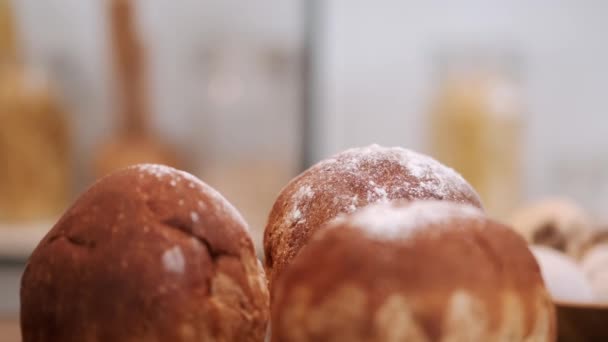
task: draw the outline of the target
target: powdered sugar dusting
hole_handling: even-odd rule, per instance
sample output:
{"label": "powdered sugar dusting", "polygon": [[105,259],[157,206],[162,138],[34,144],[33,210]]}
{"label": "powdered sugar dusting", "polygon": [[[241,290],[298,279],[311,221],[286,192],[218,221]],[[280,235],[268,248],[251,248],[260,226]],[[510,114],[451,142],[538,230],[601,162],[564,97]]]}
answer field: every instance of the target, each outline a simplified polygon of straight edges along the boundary
{"label": "powdered sugar dusting", "polygon": [[347,208],[347,212],[351,213],[355,211],[357,208],[358,199],[358,195],[356,195],[352,197],[350,201],[351,201]]}
{"label": "powdered sugar dusting", "polygon": [[[432,158],[400,147],[383,147],[375,144],[367,147],[347,150],[330,159],[320,163],[316,166],[328,169],[333,169],[339,172],[357,174],[364,164],[373,166],[376,173],[381,173],[385,170],[387,163],[400,165],[408,176],[413,177],[417,184],[412,185],[404,180],[403,187],[408,187],[412,197],[418,198],[426,193],[430,193],[447,199],[454,194],[459,194],[473,191],[466,181],[455,171]],[[385,200],[384,192],[389,195],[390,189],[383,188],[370,181],[371,193],[370,198],[375,198],[379,200]]]}
{"label": "powdered sugar dusting", "polygon": [[144,174],[148,174],[154,176],[160,180],[165,179],[169,179],[169,185],[173,187],[177,186],[181,181],[186,181],[188,187],[193,189],[199,187],[203,184],[199,179],[189,173],[165,165],[155,164],[139,164],[132,167],[143,173]]}
{"label": "powdered sugar dusting", "polygon": [[292,222],[299,223],[305,222],[305,218],[302,217],[302,211],[300,210],[305,210],[308,205],[308,201],[314,196],[314,193],[311,185],[306,185],[299,188],[296,192],[294,196],[293,206],[287,218]]}
{"label": "powdered sugar dusting", "polygon": [[[189,173],[167,166],[154,164],[140,164],[132,166],[141,172],[140,177],[145,174],[153,176],[160,180],[168,180],[168,184],[175,189],[180,184],[190,189],[198,190],[210,198],[212,204],[217,204],[215,209],[219,210],[236,221],[247,230],[248,225],[239,212],[217,191]],[[193,222],[198,222],[200,218],[198,213],[192,212],[190,217]],[[206,204],[199,200],[197,204],[200,209],[206,209]],[[180,207],[186,204],[184,199],[180,199],[176,202]]]}
{"label": "powdered sugar dusting", "polygon": [[169,177],[174,178],[176,170],[170,167],[164,165],[154,164],[139,164],[133,167],[141,171],[147,173],[161,179],[165,177]]}
{"label": "powdered sugar dusting", "polygon": [[181,249],[178,245],[163,252],[162,257],[161,257],[164,268],[168,271],[176,273],[183,273],[185,268],[185,262],[183,254]]}
{"label": "powdered sugar dusting", "polygon": [[288,226],[306,221],[311,201],[315,200],[314,196],[322,194],[332,196],[333,210],[343,213],[355,212],[361,206],[398,199],[445,200],[464,203],[465,199],[479,200],[474,190],[457,172],[430,157],[399,147],[383,147],[375,144],[367,147],[350,149],[318,163],[309,169],[304,175],[311,175],[296,179],[298,187],[293,193],[290,201],[292,208],[284,217],[284,224]]}
{"label": "powdered sugar dusting", "polygon": [[194,224],[195,223],[199,221],[199,216],[197,212],[192,211],[190,214],[191,220]]}
{"label": "powdered sugar dusting", "polygon": [[469,219],[478,219],[483,218],[483,213],[478,209],[472,206],[442,201],[417,201],[407,205],[385,204],[377,204],[362,209],[356,213],[349,217],[341,217],[334,222],[347,222],[352,226],[360,229],[366,233],[371,237],[381,239],[406,239],[413,234],[426,228],[432,225],[440,225],[456,218]]}
{"label": "powdered sugar dusting", "polygon": [[374,187],[372,191],[375,193],[378,198],[378,201],[387,201],[388,199],[387,193],[385,189],[380,187]]}

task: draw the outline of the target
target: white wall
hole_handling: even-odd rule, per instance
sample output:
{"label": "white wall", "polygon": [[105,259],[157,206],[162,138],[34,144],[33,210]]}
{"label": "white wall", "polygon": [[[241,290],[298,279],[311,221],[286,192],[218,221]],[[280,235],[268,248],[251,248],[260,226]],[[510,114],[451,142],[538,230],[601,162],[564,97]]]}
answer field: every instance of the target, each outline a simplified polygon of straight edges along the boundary
{"label": "white wall", "polygon": [[[145,49],[146,82],[151,124],[163,141],[174,147],[183,162],[180,166],[197,175],[217,189],[239,209],[251,226],[255,243],[260,245],[267,215],[278,192],[294,175],[299,165],[300,153],[299,115],[300,95],[301,0],[261,0],[254,3],[231,0],[136,0],[136,28]],[[24,53],[29,65],[46,70],[59,87],[68,109],[73,129],[75,196],[93,181],[91,166],[98,147],[116,134],[117,111],[114,105],[113,80],[108,37],[108,0],[12,0],[17,12]]]}
{"label": "white wall", "polygon": [[395,0],[363,1],[332,0],[327,3],[326,32],[321,53],[321,119],[326,125],[319,137],[325,142],[317,152],[317,156],[327,155],[348,146],[377,142],[390,145],[402,145],[422,150],[426,150],[424,131],[419,125],[426,120],[425,113],[433,87],[433,65],[429,57],[438,46],[455,43],[495,43],[508,45],[521,57],[526,104],[526,198],[565,193],[574,197],[587,206],[601,212],[608,201],[608,157],[605,152],[608,147],[608,104],[606,92],[608,87],[608,42],[605,37],[608,30],[608,1],[547,0],[529,1],[520,0],[504,1],[465,0],[461,1],[420,0],[400,1]]}
{"label": "white wall", "polygon": [[[300,46],[300,0],[263,0],[250,5],[238,1],[204,0],[167,1],[163,0],[136,0],[138,30],[147,52],[148,77],[147,90],[152,110],[152,124],[165,140],[179,148],[193,168],[212,158],[239,157],[252,151],[294,164],[298,163],[299,138],[297,134],[299,94],[298,50]],[[91,181],[88,165],[96,147],[111,135],[117,121],[113,104],[112,75],[108,37],[107,0],[14,0],[25,56],[30,65],[50,71],[69,107],[74,136],[76,174],[82,175],[76,185],[80,189]],[[232,103],[214,103],[210,88],[217,83],[242,90],[236,94],[230,94]],[[219,51],[220,55],[210,56],[210,51]]]}
{"label": "white wall", "polygon": [[[425,112],[433,86],[433,66],[429,57],[435,49],[445,43],[474,42],[506,44],[521,56],[526,104],[526,193],[528,198],[561,193],[568,194],[599,211],[608,199],[608,161],[603,152],[608,146],[604,131],[608,125],[606,93],[608,78],[608,45],[604,34],[608,31],[608,2],[597,0],[482,1],[396,0],[328,0],[319,2],[325,5],[320,67],[321,121],[317,128],[315,156],[319,158],[349,146],[376,142],[425,150]],[[184,1],[138,0],[142,33],[155,57],[150,61],[153,71],[150,85],[156,126],[170,140],[198,158],[199,145],[215,145],[219,140],[228,151],[233,142],[243,145],[250,139],[266,153],[292,153],[297,147],[294,107],[299,102],[294,92],[273,96],[269,94],[285,88],[286,83],[257,87],[258,80],[270,80],[254,72],[246,85],[259,90],[264,101],[248,103],[232,111],[238,113],[230,119],[209,122],[206,110],[214,109],[200,102],[209,72],[202,63],[206,47],[223,42],[242,57],[233,62],[244,68],[256,58],[255,46],[278,46],[288,53],[297,54],[300,25],[299,1],[264,0],[253,4],[235,1]],[[82,168],[88,155],[112,126],[112,99],[105,35],[104,0],[16,0],[27,54],[34,64],[55,65],[62,87],[67,89],[76,127],[78,164]],[[271,107],[276,112],[266,116],[243,116],[249,106],[261,112]],[[272,136],[255,143],[256,136],[247,136],[248,128],[257,125],[261,131],[256,137]],[[210,133],[209,125],[219,127],[221,132],[233,132],[233,138]],[[286,152],[277,152],[275,141],[287,141]],[[291,74],[286,77],[293,82],[297,75]],[[284,128],[271,130],[274,124]]]}

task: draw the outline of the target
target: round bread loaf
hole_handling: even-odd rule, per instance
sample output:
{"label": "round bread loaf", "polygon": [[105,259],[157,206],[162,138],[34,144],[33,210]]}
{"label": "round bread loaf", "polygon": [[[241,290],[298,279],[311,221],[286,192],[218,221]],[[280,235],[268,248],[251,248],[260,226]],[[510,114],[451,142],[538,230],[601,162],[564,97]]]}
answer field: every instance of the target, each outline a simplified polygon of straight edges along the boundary
{"label": "round bread loaf", "polygon": [[591,236],[592,230],[592,225],[588,214],[582,209],[570,200],[558,198],[550,198],[536,203],[533,205],[522,208],[515,212],[511,219],[510,223],[526,240],[530,244],[539,245],[543,245],[565,253],[574,258],[578,259],[581,255],[586,243]]}
{"label": "round bread loaf", "polygon": [[368,147],[351,149],[338,154],[315,165],[294,179],[282,190],[272,208],[264,234],[265,266],[271,286],[274,279],[292,259],[306,242],[313,232],[339,214],[352,212],[371,203],[400,199],[412,200],[417,199],[432,199],[459,202],[481,207],[480,199],[474,190],[459,174],[429,157],[398,147],[389,148],[373,145]]}
{"label": "round bread loaf", "polygon": [[274,297],[271,303],[273,341],[544,341],[555,341],[555,317],[553,304],[544,286],[539,267],[524,240],[509,228],[485,218],[481,211],[471,206],[438,201],[417,201],[408,203],[376,204],[345,217],[340,217],[315,234],[276,281]]}
{"label": "round bread loaf", "polygon": [[256,257],[246,224],[238,212],[217,192],[190,174],[160,165],[138,165],[114,173],[100,180],[81,196],[42,240],[29,259],[21,284],[21,327],[23,341],[263,341],[268,319],[268,292],[262,266]]}

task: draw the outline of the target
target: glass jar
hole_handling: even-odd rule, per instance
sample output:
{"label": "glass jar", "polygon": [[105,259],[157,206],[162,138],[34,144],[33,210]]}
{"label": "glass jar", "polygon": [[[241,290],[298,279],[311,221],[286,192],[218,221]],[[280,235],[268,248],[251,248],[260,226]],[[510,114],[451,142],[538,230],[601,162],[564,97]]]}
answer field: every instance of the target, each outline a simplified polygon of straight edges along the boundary
{"label": "glass jar", "polygon": [[69,195],[69,144],[66,118],[44,77],[27,68],[18,60],[10,4],[8,0],[0,0],[0,222],[18,222],[49,219],[54,219],[64,208]]}
{"label": "glass jar", "polygon": [[521,170],[522,106],[517,71],[516,58],[511,54],[491,49],[462,49],[443,52],[437,58],[438,82],[436,94],[432,103],[431,128],[430,136],[433,154],[439,160],[457,170],[478,192],[488,213],[494,217],[503,218],[507,216],[521,198]]}

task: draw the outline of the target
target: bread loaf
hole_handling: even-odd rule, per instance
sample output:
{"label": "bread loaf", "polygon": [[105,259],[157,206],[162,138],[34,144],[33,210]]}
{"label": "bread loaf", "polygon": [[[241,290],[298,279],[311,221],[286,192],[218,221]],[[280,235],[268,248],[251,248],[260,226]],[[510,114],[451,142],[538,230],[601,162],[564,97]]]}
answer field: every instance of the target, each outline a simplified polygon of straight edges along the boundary
{"label": "bread loaf", "polygon": [[351,149],[338,154],[315,165],[294,179],[281,191],[270,213],[264,236],[265,262],[266,271],[272,287],[273,280],[290,262],[300,249],[308,240],[312,233],[339,214],[353,212],[360,208],[372,203],[401,199],[411,200],[420,199],[433,199],[467,203],[481,208],[480,199],[474,190],[459,174],[431,158],[406,149],[396,147],[390,148],[373,145],[368,147]]}
{"label": "bread loaf", "polygon": [[139,165],[116,172],[100,180],[79,198],[43,239],[30,257],[21,283],[21,325],[23,341],[262,341],[266,332],[268,316],[268,294],[262,266],[256,258],[246,224],[238,212],[218,192],[189,174],[159,165]]}
{"label": "bread loaf", "polygon": [[376,204],[348,216],[339,218],[318,231],[276,280],[272,304],[272,341],[453,341],[555,341],[555,319],[552,301],[544,286],[538,265],[523,239],[508,227],[487,219],[474,207],[439,201],[419,201],[410,203]]}

